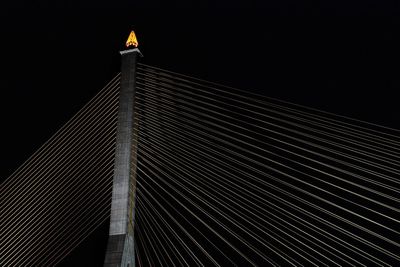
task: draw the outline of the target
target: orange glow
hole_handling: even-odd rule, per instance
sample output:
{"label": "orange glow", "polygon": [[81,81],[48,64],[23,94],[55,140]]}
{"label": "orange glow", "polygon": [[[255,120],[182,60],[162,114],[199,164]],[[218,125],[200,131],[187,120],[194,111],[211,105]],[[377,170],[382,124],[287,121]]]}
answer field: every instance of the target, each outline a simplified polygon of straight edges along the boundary
{"label": "orange glow", "polygon": [[138,47],[138,42],[135,34],[134,31],[131,31],[130,35],[129,36],[127,41],[126,42],[126,47],[135,46],[133,47]]}

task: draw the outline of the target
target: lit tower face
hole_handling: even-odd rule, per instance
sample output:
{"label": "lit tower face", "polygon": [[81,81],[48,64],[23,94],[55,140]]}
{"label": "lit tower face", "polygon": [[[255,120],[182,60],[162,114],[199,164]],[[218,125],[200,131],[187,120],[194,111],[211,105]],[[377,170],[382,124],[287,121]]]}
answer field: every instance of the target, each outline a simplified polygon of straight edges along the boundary
{"label": "lit tower face", "polygon": [[136,177],[138,121],[135,110],[135,103],[136,65],[138,55],[142,56],[138,48],[138,42],[134,31],[131,32],[126,43],[126,50],[120,51],[121,57],[121,65],[120,88],[119,104],[114,167],[113,188],[111,208],[109,236],[106,255],[104,262],[104,267],[135,267],[134,232],[135,202],[136,194]]}
{"label": "lit tower face", "polygon": [[135,34],[133,30],[132,30],[126,42],[126,47],[138,47],[138,42]]}

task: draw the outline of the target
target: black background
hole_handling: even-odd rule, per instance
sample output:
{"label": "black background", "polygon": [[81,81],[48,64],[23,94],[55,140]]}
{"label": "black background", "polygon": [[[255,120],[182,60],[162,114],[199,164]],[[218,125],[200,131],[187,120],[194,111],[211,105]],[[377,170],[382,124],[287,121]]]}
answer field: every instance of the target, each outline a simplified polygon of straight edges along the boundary
{"label": "black background", "polygon": [[[398,95],[400,84],[399,68],[400,28],[399,6],[396,2],[366,1],[223,1],[210,2],[124,1],[87,1],[78,4],[68,1],[38,1],[2,3],[0,7],[0,119],[1,123],[0,176],[3,180],[17,168],[119,71],[121,50],[131,29],[135,29],[144,58],[140,62],[170,70],[332,112],[400,129]],[[101,235],[83,244],[92,252],[88,251],[83,266],[102,264],[93,260],[104,247],[106,239]],[[74,262],[85,254],[78,252],[69,260],[65,261],[64,266],[79,266]],[[99,232],[107,232],[106,225]]]}

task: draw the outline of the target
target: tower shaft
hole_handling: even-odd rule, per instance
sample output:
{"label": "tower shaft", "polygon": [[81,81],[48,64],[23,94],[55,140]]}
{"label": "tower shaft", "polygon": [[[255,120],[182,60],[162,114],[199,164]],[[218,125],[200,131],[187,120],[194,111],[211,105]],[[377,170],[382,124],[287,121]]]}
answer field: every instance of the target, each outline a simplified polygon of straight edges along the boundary
{"label": "tower shaft", "polygon": [[119,103],[116,143],[115,158],[115,163],[113,181],[112,199],[110,223],[109,237],[104,265],[106,267],[131,267],[135,266],[134,246],[134,227],[136,188],[137,139],[137,125],[134,111],[135,85],[137,56],[141,55],[139,49],[135,48],[129,50],[121,51],[121,77]]}

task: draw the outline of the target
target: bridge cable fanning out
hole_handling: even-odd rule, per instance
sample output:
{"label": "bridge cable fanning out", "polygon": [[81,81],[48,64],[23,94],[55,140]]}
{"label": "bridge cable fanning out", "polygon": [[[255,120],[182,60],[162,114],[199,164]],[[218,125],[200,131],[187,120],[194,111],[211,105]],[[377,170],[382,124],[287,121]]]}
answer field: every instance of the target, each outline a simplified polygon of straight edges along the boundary
{"label": "bridge cable fanning out", "polygon": [[[400,186],[400,138],[398,130],[333,114],[243,91],[139,63],[137,70],[135,104],[138,132],[134,134],[137,139],[137,203],[135,217],[135,256],[137,266],[160,265],[241,265],[376,265],[383,266],[400,264],[400,232]],[[0,266],[46,266],[58,264],[94,231],[109,219],[120,75],[118,75],[17,170],[1,184],[0,237]]]}

